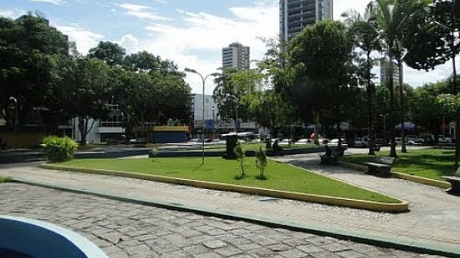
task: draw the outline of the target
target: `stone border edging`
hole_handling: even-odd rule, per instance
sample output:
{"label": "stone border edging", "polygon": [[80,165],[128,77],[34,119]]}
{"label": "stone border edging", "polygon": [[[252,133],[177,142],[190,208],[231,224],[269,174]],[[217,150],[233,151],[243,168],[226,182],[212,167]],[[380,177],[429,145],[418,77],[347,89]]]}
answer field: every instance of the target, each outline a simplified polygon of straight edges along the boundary
{"label": "stone border edging", "polygon": [[108,256],[92,242],[74,231],[56,225],[45,221],[14,216],[0,215],[0,247],[15,251],[38,258],[53,257],[84,258],[108,258]]}
{"label": "stone border edging", "polygon": [[262,195],[273,197],[291,199],[318,203],[339,206],[362,209],[381,212],[388,212],[399,213],[409,211],[408,202],[400,200],[402,203],[384,203],[327,196],[321,195],[307,194],[292,192],[268,189],[234,185],[221,183],[211,183],[209,182],[160,176],[138,173],[117,171],[113,170],[94,169],[71,167],[45,163],[40,165],[41,168],[62,170],[69,171],[107,175],[126,177],[147,180],[186,185],[210,189],[228,191],[239,192],[251,194]]}
{"label": "stone border edging", "polygon": [[[397,172],[391,171],[392,177],[406,180],[418,183],[424,184],[441,188],[446,189],[450,188],[450,183],[438,180],[430,179],[404,173]],[[339,161],[340,165],[348,168],[355,169],[363,171],[367,171],[367,166]]]}

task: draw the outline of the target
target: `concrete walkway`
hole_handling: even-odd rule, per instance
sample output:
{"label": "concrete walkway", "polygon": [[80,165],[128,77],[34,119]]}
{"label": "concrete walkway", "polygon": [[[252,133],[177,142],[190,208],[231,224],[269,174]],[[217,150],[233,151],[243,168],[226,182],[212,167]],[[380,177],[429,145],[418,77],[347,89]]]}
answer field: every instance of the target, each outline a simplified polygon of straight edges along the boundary
{"label": "concrete walkway", "polygon": [[408,201],[410,205],[410,212],[402,214],[379,213],[354,209],[336,207],[295,201],[244,195],[236,193],[229,193],[125,178],[39,169],[35,164],[0,165],[0,175],[11,177],[16,180],[39,185],[43,185],[123,199],[124,198],[142,202],[146,202],[175,207],[179,209],[189,209],[211,214],[211,213],[303,229],[309,232],[323,232],[330,235],[349,236],[353,239],[366,240],[371,243],[386,243],[391,246],[397,246],[410,249],[431,251],[449,254],[460,254],[460,198],[448,195],[441,189],[391,178],[386,179],[365,175],[361,172],[341,167],[327,166],[319,166],[318,154],[305,154],[301,155],[280,157],[278,161],[289,163],[357,185]]}

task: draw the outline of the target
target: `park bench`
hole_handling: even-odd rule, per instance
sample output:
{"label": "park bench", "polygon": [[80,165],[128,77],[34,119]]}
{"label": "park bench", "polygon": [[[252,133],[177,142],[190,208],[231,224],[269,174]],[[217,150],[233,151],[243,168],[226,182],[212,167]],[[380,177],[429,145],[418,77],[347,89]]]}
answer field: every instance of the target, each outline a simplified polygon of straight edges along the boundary
{"label": "park bench", "polygon": [[367,166],[368,168],[366,172],[366,174],[370,174],[379,176],[380,177],[391,177],[391,175],[390,171],[392,166],[395,161],[395,157],[384,157],[378,156],[371,162],[364,162],[363,164]]}
{"label": "park bench", "polygon": [[380,151],[380,149],[381,145],[379,144],[374,144],[373,146],[373,150],[376,151]]}
{"label": "park bench", "polygon": [[446,192],[450,194],[460,196],[460,167],[459,167],[456,172],[454,176],[443,176],[442,178],[449,182],[451,184],[451,188],[447,189]]}
{"label": "park bench", "polygon": [[321,160],[320,164],[322,165],[329,164],[334,164],[334,165],[338,164],[338,159],[341,155],[341,153],[338,148],[334,148],[331,152],[329,156],[327,150],[326,153],[322,155],[320,155]]}

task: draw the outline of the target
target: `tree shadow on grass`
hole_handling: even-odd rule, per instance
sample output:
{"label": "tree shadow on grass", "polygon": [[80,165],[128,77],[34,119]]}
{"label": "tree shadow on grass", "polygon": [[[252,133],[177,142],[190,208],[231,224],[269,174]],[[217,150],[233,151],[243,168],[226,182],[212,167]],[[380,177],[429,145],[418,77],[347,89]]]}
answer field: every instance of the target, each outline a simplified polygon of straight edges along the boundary
{"label": "tree shadow on grass", "polygon": [[205,165],[203,164],[199,164],[199,165],[194,167],[193,170],[194,171],[198,170],[199,169],[203,166]]}
{"label": "tree shadow on grass", "polygon": [[269,178],[264,175],[258,175],[254,177],[258,180],[259,180],[263,181],[268,180],[268,179]]}
{"label": "tree shadow on grass", "polygon": [[245,175],[239,174],[234,176],[234,180],[241,180],[247,177],[247,175],[243,174]]}

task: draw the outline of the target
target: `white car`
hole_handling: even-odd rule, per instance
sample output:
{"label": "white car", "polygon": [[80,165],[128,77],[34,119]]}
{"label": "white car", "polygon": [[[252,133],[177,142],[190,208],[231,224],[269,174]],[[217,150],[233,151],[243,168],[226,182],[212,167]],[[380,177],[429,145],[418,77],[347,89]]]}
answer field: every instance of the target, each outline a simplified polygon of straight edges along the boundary
{"label": "white car", "polygon": [[290,139],[286,138],[287,139],[284,139],[280,141],[279,140],[279,145],[289,145],[290,143]]}
{"label": "white car", "polygon": [[[330,140],[327,144],[329,147],[338,147],[339,139],[338,138]],[[342,138],[341,141],[341,147],[345,150],[349,149],[348,148],[348,145],[345,140],[345,139]]]}
{"label": "white car", "polygon": [[424,142],[423,138],[420,137],[416,135],[407,135],[405,138],[405,142],[409,145],[419,145],[424,144]]}
{"label": "white car", "polygon": [[311,140],[310,139],[302,138],[303,139],[299,139],[299,140],[294,143],[296,144],[304,144],[311,143]]}
{"label": "white car", "polygon": [[368,138],[364,137],[358,137],[354,139],[354,143],[353,141],[355,147],[368,147],[369,145],[369,143]]}
{"label": "white car", "polygon": [[453,142],[451,137],[442,135],[439,135],[438,138],[438,142],[441,143],[451,143]]}

